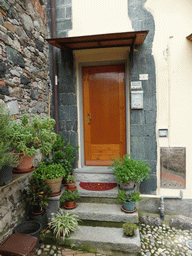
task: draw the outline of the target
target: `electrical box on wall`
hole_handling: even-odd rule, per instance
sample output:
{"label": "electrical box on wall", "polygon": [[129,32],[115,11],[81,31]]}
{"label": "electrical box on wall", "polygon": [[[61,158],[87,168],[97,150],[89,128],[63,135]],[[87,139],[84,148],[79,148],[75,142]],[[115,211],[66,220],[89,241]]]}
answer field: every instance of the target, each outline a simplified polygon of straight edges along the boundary
{"label": "electrical box on wall", "polygon": [[131,109],[143,109],[143,91],[131,91]]}

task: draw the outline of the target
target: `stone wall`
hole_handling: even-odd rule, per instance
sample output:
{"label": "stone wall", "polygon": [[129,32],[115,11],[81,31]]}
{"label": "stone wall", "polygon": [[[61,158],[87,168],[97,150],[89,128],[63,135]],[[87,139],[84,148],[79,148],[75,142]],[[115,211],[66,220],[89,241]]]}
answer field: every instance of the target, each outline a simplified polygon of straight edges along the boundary
{"label": "stone wall", "polygon": [[44,1],[39,2],[39,0],[0,0],[0,80],[0,99],[6,102],[11,114],[18,115],[25,111],[31,114],[40,114],[41,117],[49,114],[49,95],[50,81],[49,77],[48,44],[45,40],[47,36],[46,14],[45,3]]}
{"label": "stone wall", "polygon": [[16,225],[19,222],[25,217],[25,206],[20,197],[20,190],[23,190],[24,188],[27,184],[32,174],[33,173],[27,173],[29,174],[18,175],[20,174],[16,174],[14,175],[18,177],[16,179],[9,184],[0,188],[0,242],[8,235],[12,233],[12,230]]}
{"label": "stone wall", "polygon": [[[5,102],[10,111],[10,114],[15,115],[15,118],[19,118],[22,113],[26,110],[30,115],[39,114],[41,117],[49,115],[50,88],[49,67],[49,62],[48,58],[49,52],[48,43],[44,40],[47,36],[46,0],[0,0],[0,100]],[[25,174],[21,179],[17,176],[10,184],[0,187],[0,242],[7,235],[12,232],[12,229],[23,216],[25,207],[20,201],[19,194],[19,190],[24,188],[28,182],[28,179],[31,174]]]}

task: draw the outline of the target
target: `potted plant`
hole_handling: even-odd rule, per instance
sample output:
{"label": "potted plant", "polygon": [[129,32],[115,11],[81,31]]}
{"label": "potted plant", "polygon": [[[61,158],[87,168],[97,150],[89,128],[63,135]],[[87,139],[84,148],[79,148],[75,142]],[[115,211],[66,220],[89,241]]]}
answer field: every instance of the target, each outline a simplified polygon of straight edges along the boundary
{"label": "potted plant", "polygon": [[43,179],[38,177],[38,176],[35,171],[29,181],[29,183],[27,189],[24,189],[22,193],[22,197],[24,198],[27,203],[28,208],[33,214],[37,215],[43,212],[44,211],[43,207],[48,205],[48,202],[49,194],[51,194],[51,190],[49,186],[45,184],[44,180]]}
{"label": "potted plant", "polygon": [[40,222],[43,228],[46,228],[47,224],[47,218],[45,212],[44,205],[48,206],[48,200],[49,196],[52,192],[49,186],[45,184],[44,180],[42,179],[34,172],[30,180],[27,188],[22,191],[21,192],[21,196],[25,201],[27,203],[27,207],[29,214],[30,218],[39,222]]}
{"label": "potted plant", "polygon": [[116,158],[113,160],[114,162],[110,167],[117,180],[117,181],[120,185],[120,188],[134,190],[135,184],[139,184],[141,182],[145,179],[149,179],[150,170],[149,165],[149,163],[148,163],[143,160],[135,160],[129,155],[125,155],[124,154],[123,159],[119,158]]}
{"label": "potted plant", "polygon": [[69,191],[65,190],[62,195],[60,199],[60,203],[62,204],[64,203],[63,207],[67,209],[72,209],[76,207],[76,204],[75,199],[81,198],[80,197],[77,190],[73,191],[67,190]]}
{"label": "potted plant", "polygon": [[63,177],[64,175],[65,177],[65,169],[60,165],[62,164],[46,164],[43,162],[42,161],[36,171],[37,173],[36,175],[44,180],[47,185],[51,188],[52,194],[49,195],[52,196],[56,196],[60,194],[61,192],[61,185]]}
{"label": "potted plant", "polygon": [[78,188],[74,185],[76,184],[74,180],[75,176],[74,178],[74,175],[68,175],[66,181],[65,186],[66,184],[66,190],[68,190],[73,191],[77,189]]}
{"label": "potted plant", "polygon": [[126,193],[126,191],[124,190],[118,190],[117,200],[120,202],[123,202],[123,206],[122,210],[129,211],[127,212],[132,212],[136,210],[136,207],[135,206],[137,201],[141,201],[143,199],[140,197],[140,193],[134,191],[130,193]]}
{"label": "potted plant", "polygon": [[24,113],[21,122],[19,122],[16,120],[11,124],[11,128],[10,137],[14,151],[19,154],[20,162],[15,171],[18,172],[26,172],[31,170],[33,163],[33,157],[36,153],[38,148],[42,154],[45,155],[49,154],[51,152],[52,146],[56,139],[56,134],[52,130],[55,124],[55,120],[45,117],[42,119],[37,115],[31,118],[30,118],[28,114]]}
{"label": "potted plant", "polygon": [[60,134],[57,134],[57,138],[52,147],[52,150],[49,158],[47,158],[43,161],[47,163],[47,164],[54,163],[61,164],[64,168],[66,172],[66,174],[64,178],[66,181],[67,176],[73,174],[73,164],[75,160],[75,152],[77,151],[78,147],[74,148],[71,146],[69,142],[65,144],[65,142]]}
{"label": "potted plant", "polygon": [[62,238],[64,241],[66,237],[69,236],[70,232],[75,231],[78,227],[78,223],[80,220],[77,213],[67,212],[61,209],[59,209],[59,210],[51,220],[50,224],[50,228],[53,232],[56,238],[57,239]]}
{"label": "potted plant", "polygon": [[130,237],[134,236],[134,233],[137,229],[138,228],[136,224],[135,223],[127,222],[128,223],[124,223],[122,227],[123,229],[123,231],[125,235]]}
{"label": "potted plant", "polygon": [[10,126],[13,119],[9,114],[9,110],[5,110],[5,106],[1,103],[0,106],[0,185],[4,185],[10,183],[12,180],[12,168],[18,165],[18,159],[17,155],[12,152],[11,146],[11,142],[13,142],[9,139],[10,131]]}

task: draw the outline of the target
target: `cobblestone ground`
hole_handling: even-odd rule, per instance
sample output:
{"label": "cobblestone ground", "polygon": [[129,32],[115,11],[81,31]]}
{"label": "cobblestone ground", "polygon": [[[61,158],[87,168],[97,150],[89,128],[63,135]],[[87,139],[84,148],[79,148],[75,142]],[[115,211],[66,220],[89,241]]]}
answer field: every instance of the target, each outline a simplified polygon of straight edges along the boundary
{"label": "cobblestone ground", "polygon": [[141,255],[150,256],[157,256],[155,255],[164,256],[191,256],[192,254],[192,250],[189,249],[186,244],[187,241],[192,240],[192,230],[187,230],[175,229],[177,228],[167,226],[164,224],[161,226],[151,226],[143,224],[141,224],[140,227],[141,249]]}
{"label": "cobblestone ground", "polygon": [[[183,230],[172,227],[167,226],[164,224],[161,226],[153,226],[142,224],[140,224],[139,229],[140,229],[141,245],[141,255],[148,256],[192,256],[192,251],[187,247],[186,242],[192,240],[192,230]],[[36,255],[40,255],[67,256],[104,256],[104,255],[80,251],[76,251],[72,249],[68,249],[60,247],[53,245],[47,245],[41,244],[39,249]]]}

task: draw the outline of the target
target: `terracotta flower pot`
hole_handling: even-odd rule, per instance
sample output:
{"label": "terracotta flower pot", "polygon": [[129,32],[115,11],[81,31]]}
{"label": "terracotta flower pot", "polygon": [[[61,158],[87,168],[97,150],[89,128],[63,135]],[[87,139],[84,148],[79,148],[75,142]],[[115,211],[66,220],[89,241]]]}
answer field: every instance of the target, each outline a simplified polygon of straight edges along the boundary
{"label": "terracotta flower pot", "polygon": [[73,191],[74,191],[78,188],[74,185],[77,183],[74,182],[72,183],[66,183],[66,190],[70,191],[68,190]]}
{"label": "terracotta flower pot", "polygon": [[127,182],[129,183],[120,183],[119,186],[120,184],[120,189],[122,189],[130,191],[134,191],[136,185],[135,182],[131,181]]}
{"label": "terracotta flower pot", "polygon": [[49,196],[53,196],[51,197],[59,195],[61,192],[61,188],[62,178],[64,177],[58,177],[60,178],[50,179],[46,179],[45,182],[51,189],[52,190],[52,194]]}
{"label": "terracotta flower pot", "polygon": [[71,209],[75,208],[77,204],[75,203],[77,202],[73,201],[71,202],[67,202],[64,204],[64,208],[67,209]]}
{"label": "terracotta flower pot", "polygon": [[15,168],[14,169],[15,172],[29,172],[33,170],[34,169],[33,166],[33,160],[34,156],[29,157],[28,155],[24,156],[25,155],[21,154],[19,156],[19,162],[20,162],[18,166]]}

